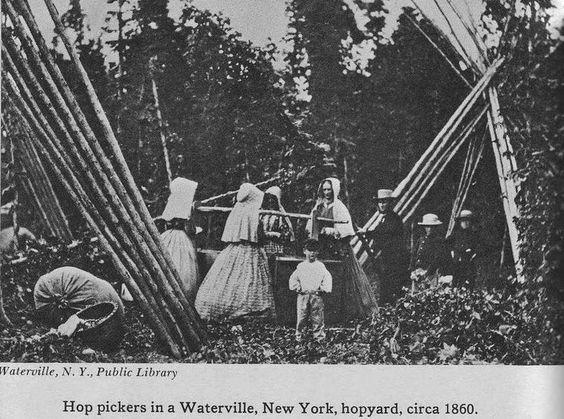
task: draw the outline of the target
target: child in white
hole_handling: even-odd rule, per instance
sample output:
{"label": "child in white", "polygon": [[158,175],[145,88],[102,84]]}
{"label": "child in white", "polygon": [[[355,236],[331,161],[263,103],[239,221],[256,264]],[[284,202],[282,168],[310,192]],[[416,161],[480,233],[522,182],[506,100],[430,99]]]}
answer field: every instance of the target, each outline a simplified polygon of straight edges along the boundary
{"label": "child in white", "polygon": [[324,321],[324,304],[322,296],[323,293],[330,293],[332,290],[332,277],[323,263],[317,260],[317,256],[319,251],[319,241],[312,239],[308,239],[305,244],[304,249],[306,260],[300,263],[292,274],[289,280],[289,289],[298,292],[297,301],[297,314],[296,339],[300,342],[309,320],[315,340],[321,340],[325,338]]}

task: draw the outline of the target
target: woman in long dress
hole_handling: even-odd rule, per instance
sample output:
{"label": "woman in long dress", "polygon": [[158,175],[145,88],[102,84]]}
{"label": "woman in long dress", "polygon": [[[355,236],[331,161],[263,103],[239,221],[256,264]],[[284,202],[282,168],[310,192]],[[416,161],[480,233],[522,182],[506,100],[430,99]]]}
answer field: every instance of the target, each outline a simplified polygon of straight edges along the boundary
{"label": "woman in long dress", "polygon": [[323,222],[313,223],[309,221],[306,228],[312,235],[318,235],[321,246],[320,256],[324,258],[338,258],[343,260],[344,264],[346,313],[347,317],[369,316],[377,312],[377,302],[369,281],[354,253],[350,241],[355,234],[350,213],[342,201],[338,198],[340,191],[340,180],[331,177],[325,179],[320,183],[317,194],[317,200],[312,212],[312,220],[320,217],[332,219],[340,223]]}
{"label": "woman in long dress", "polygon": [[227,243],[227,247],[220,253],[202,283],[195,301],[195,308],[204,320],[220,320],[239,317],[247,315],[274,315],[274,303],[273,292],[266,254],[259,242],[260,236],[259,212],[263,199],[263,193],[252,184],[246,183],[240,186],[237,196],[237,201],[226,222],[221,241]]}
{"label": "woman in long dress", "polygon": [[198,183],[184,178],[175,178],[170,185],[170,194],[167,204],[163,213],[159,218],[166,222],[166,229],[161,235],[161,242],[170,255],[180,276],[181,281],[180,285],[188,300],[194,301],[197,291],[200,277],[197,259],[197,250],[194,242],[196,230],[191,217],[192,206]]}
{"label": "woman in long dress", "polygon": [[[295,242],[295,236],[290,218],[271,214],[265,214],[260,217],[261,226],[265,236],[264,248],[268,257],[285,254],[289,254],[294,252],[290,248],[289,244]],[[281,189],[277,186],[272,186],[265,191],[263,200],[262,209],[276,211],[284,213],[286,212],[281,203]]]}

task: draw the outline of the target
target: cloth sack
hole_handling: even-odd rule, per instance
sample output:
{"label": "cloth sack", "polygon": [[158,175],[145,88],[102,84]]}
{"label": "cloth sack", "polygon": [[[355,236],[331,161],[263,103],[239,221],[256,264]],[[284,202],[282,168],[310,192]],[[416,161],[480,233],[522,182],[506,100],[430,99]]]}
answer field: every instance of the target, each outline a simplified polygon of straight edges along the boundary
{"label": "cloth sack", "polygon": [[74,267],[66,266],[54,270],[40,277],[34,288],[34,301],[38,317],[51,326],[55,327],[66,321],[70,316],[83,309],[96,303],[107,302],[114,302],[118,307],[117,317],[123,319],[124,311],[122,302],[111,284],[83,270]]}

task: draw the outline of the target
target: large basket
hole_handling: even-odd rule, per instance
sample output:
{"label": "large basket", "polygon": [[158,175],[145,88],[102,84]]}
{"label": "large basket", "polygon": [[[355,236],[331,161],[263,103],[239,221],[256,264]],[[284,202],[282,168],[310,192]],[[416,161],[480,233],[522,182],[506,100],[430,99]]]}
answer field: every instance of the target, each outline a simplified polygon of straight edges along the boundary
{"label": "large basket", "polygon": [[105,351],[111,351],[116,349],[123,336],[123,330],[122,319],[119,313],[117,304],[110,302],[102,302],[90,306],[75,313],[79,318],[87,322],[87,325],[76,333],[76,336],[81,338],[88,346]]}

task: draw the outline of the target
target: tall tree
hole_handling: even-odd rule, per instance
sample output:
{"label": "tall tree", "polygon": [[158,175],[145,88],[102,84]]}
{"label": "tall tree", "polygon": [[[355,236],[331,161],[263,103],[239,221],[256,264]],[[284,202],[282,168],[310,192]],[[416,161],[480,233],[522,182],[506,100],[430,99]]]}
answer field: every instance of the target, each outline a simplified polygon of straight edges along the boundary
{"label": "tall tree", "polygon": [[[344,65],[346,54],[345,43],[358,44],[363,38],[363,34],[357,27],[353,14],[349,7],[341,0],[332,0],[328,1],[316,0],[310,1],[294,0],[288,3],[287,12],[290,19],[288,40],[293,44],[293,51],[287,56],[286,60],[290,68],[290,76],[286,79],[292,83],[301,83],[298,89],[306,89],[310,98],[304,118],[304,129],[310,133],[314,141],[320,144],[326,144],[331,158],[326,165],[326,174],[337,175],[344,178],[346,196],[350,187],[347,183],[350,174],[347,157],[353,151],[354,141],[355,107],[352,102],[356,83],[355,77],[348,74]],[[298,102],[296,107],[296,111],[301,110]],[[303,102],[301,108],[305,107]]]}
{"label": "tall tree", "polygon": [[[466,88],[444,61],[405,17],[400,19],[398,28],[391,37],[383,35],[386,11],[383,2],[359,3],[361,13],[371,17],[365,27],[360,30],[351,9],[342,1],[294,1],[289,4],[290,30],[289,37],[295,47],[287,58],[292,80],[307,77],[307,90],[311,97],[310,103],[301,103],[305,118],[304,127],[312,134],[315,141],[328,143],[332,148],[336,166],[333,172],[347,180],[353,215],[360,220],[366,220],[375,210],[374,198],[378,188],[394,188],[406,174],[465,95]],[[374,58],[368,60],[368,64],[355,64],[352,54],[354,48],[362,47],[367,55],[370,46],[365,41],[372,41]],[[451,193],[456,186],[455,182],[446,190]],[[431,32],[436,41],[442,43],[436,33]],[[413,10],[406,10],[407,14],[413,15]],[[442,198],[438,202],[449,201]]]}
{"label": "tall tree", "polygon": [[[169,19],[165,2],[141,2],[129,13],[122,14],[122,28],[112,45],[119,54],[119,64],[110,67],[110,79],[119,81],[119,94],[111,94],[108,107],[117,111],[110,114],[114,127],[120,127],[120,138],[128,163],[152,210],[157,212],[167,196],[168,179],[161,147],[163,136],[168,150],[172,176],[187,176],[200,182],[200,192],[204,197],[235,188],[243,181],[259,181],[284,168],[289,176],[298,173],[309,160],[310,154],[314,160],[320,152],[304,139],[285,111],[285,92],[278,86],[281,78],[272,65],[273,48],[259,49],[244,41],[231,28],[228,20],[200,10],[188,3],[179,21]],[[155,106],[155,89],[158,96],[162,125]],[[221,169],[210,171],[210,166]]]}

